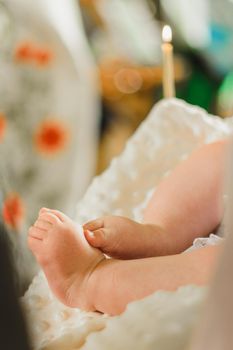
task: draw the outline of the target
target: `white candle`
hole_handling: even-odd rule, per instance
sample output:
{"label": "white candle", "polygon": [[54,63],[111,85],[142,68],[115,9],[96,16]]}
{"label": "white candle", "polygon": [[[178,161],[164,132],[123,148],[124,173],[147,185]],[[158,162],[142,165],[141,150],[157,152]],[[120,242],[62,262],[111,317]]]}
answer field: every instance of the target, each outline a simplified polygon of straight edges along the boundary
{"label": "white candle", "polygon": [[170,98],[175,96],[175,90],[174,75],[173,54],[173,47],[171,43],[172,37],[172,31],[170,27],[171,26],[165,25],[163,28],[162,32],[162,36],[163,44],[162,42],[163,63],[163,93],[165,98]]}

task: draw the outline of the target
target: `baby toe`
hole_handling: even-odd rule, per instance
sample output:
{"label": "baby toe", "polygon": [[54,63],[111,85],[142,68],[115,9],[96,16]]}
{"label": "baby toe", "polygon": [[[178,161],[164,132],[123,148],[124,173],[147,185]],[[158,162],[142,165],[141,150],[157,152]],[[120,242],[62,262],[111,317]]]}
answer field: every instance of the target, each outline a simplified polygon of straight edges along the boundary
{"label": "baby toe", "polygon": [[39,214],[45,213],[49,211],[50,209],[44,207],[40,209]]}
{"label": "baby toe", "polygon": [[29,235],[27,239],[28,246],[31,251],[36,255],[41,249],[43,244],[42,245],[42,240],[35,238]]}
{"label": "baby toe", "polygon": [[51,227],[51,223],[47,221],[43,220],[39,218],[39,220],[38,218],[34,224],[34,228],[35,227],[42,230],[46,230],[46,231],[50,229]]}
{"label": "baby toe", "polygon": [[48,211],[50,212],[56,216],[61,222],[65,222],[70,220],[70,218],[60,211],[59,210],[51,209]]}
{"label": "baby toe", "polygon": [[36,239],[43,240],[47,235],[47,231],[41,229],[34,226],[32,226],[30,227],[28,233],[30,238],[31,237]]}
{"label": "baby toe", "polygon": [[46,222],[51,224],[54,225],[58,224],[60,221],[56,215],[51,212],[43,212],[43,213],[39,215],[39,219]]}

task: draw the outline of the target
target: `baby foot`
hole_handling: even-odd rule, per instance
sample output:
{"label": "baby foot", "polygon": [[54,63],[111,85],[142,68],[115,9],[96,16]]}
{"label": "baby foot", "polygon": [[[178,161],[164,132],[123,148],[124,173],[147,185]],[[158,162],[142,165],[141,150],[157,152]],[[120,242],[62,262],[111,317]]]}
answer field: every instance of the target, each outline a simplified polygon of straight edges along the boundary
{"label": "baby foot", "polygon": [[66,305],[72,307],[79,307],[88,310],[92,310],[91,297],[89,291],[89,280],[91,275],[99,263],[105,259],[103,254],[99,250],[95,249],[89,245],[83,234],[82,228],[64,214],[56,210],[42,209],[39,214],[38,218],[34,224],[29,230],[28,243],[30,248],[36,257],[46,276],[50,287],[58,299]]}
{"label": "baby foot", "polygon": [[158,240],[158,236],[162,234],[163,230],[159,226],[147,224],[141,224],[127,218],[118,216],[106,216],[87,223],[83,226],[85,237],[92,246],[99,249],[104,253],[114,258],[123,259],[135,259],[159,255],[159,251],[157,242]]}

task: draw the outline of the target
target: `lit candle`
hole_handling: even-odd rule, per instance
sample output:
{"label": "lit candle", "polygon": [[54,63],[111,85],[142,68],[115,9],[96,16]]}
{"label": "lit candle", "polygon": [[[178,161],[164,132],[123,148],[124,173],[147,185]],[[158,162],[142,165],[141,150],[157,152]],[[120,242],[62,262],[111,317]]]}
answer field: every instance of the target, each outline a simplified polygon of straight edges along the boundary
{"label": "lit candle", "polygon": [[162,32],[162,36],[163,44],[162,42],[163,63],[163,89],[164,97],[167,98],[174,97],[175,95],[174,73],[173,58],[173,47],[171,43],[172,37],[172,31],[170,27],[171,26],[165,25],[163,28]]}

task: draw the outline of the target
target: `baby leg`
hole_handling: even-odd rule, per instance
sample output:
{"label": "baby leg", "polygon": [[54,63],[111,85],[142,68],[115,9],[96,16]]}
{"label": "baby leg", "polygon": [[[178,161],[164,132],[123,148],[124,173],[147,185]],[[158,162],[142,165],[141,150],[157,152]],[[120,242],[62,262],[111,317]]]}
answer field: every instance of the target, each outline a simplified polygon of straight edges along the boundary
{"label": "baby leg", "polygon": [[[99,264],[92,276],[90,283],[90,288],[92,291],[92,299],[95,309],[113,315],[119,314],[124,311],[128,303],[137,300],[141,299],[159,290],[166,290],[173,291],[184,285],[205,285],[209,282],[215,269],[216,264],[222,246],[218,246],[210,246],[194,251],[181,254],[167,256],[133,260],[120,260],[108,259]],[[93,293],[95,292],[98,285],[98,293]]]}

